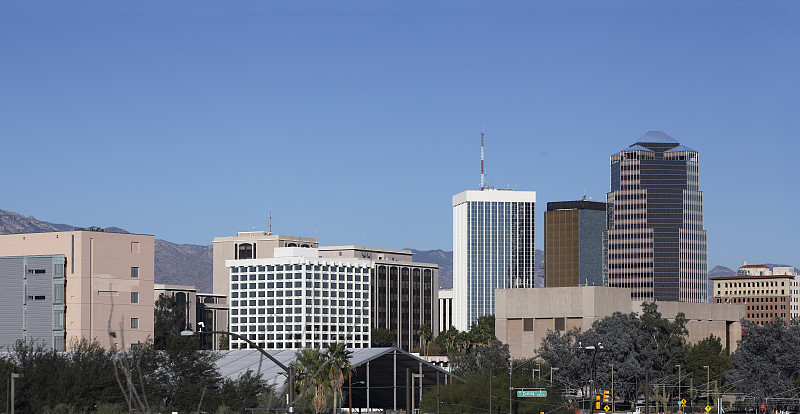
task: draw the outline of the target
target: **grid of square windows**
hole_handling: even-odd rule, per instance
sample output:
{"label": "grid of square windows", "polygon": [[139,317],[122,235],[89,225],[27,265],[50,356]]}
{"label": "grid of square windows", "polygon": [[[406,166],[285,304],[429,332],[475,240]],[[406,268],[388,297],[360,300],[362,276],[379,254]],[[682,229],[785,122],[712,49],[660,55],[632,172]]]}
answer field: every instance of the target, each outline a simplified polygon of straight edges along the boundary
{"label": "grid of square windows", "polygon": [[[313,263],[230,267],[230,284],[231,304],[229,320],[231,331],[245,337],[260,347],[271,349],[294,349],[306,347],[326,347],[329,343],[339,342],[353,348],[368,347],[370,342],[369,328],[370,324],[370,271],[367,262],[360,264],[336,265]],[[231,339],[231,349],[251,347],[245,340]]]}

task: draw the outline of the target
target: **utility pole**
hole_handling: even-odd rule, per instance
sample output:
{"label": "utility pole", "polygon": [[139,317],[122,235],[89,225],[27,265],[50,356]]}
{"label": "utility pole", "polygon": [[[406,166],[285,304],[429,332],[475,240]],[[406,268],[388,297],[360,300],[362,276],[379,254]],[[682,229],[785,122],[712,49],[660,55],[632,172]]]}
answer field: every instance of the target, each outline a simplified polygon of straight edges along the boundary
{"label": "utility pole", "polygon": [[492,367],[490,364],[489,371],[489,413],[491,414],[492,412],[492,386],[493,372]]}
{"label": "utility pole", "polygon": [[615,412],[615,404],[614,383],[614,365],[612,362],[611,367],[611,400],[612,412]]}
{"label": "utility pole", "polygon": [[513,403],[513,387],[512,383],[513,365],[513,358],[509,358],[509,410],[509,414],[513,414],[512,401]]}
{"label": "utility pole", "polygon": [[707,373],[706,393],[707,394],[706,403],[707,403],[706,406],[709,406],[709,399],[710,389],[709,391],[710,383],[710,367],[708,366],[702,366],[706,369]]}
{"label": "utility pole", "polygon": [[679,410],[679,414],[681,414],[684,410],[683,411],[681,388],[682,377],[681,374],[681,365],[679,364],[674,365],[677,366],[679,370],[678,381],[678,394]]}

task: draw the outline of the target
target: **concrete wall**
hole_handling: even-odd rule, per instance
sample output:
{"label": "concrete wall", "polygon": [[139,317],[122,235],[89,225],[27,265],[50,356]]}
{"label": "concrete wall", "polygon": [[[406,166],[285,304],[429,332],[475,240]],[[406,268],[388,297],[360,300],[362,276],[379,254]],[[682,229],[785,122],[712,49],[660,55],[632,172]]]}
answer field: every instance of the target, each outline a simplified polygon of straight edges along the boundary
{"label": "concrete wall", "polygon": [[[588,286],[584,287],[540,288],[536,289],[497,289],[496,294],[495,333],[499,340],[508,344],[512,358],[532,358],[548,331],[566,331],[574,327],[585,331],[591,328],[593,322],[618,312],[627,313],[641,313],[641,301],[630,301],[630,289]],[[741,339],[741,320],[745,314],[744,305],[692,304],[673,302],[656,302],[663,318],[672,319],[681,311],[687,317],[688,343],[694,343],[713,334],[722,339],[723,345],[735,352],[737,340]],[[526,320],[529,330],[525,329]]]}

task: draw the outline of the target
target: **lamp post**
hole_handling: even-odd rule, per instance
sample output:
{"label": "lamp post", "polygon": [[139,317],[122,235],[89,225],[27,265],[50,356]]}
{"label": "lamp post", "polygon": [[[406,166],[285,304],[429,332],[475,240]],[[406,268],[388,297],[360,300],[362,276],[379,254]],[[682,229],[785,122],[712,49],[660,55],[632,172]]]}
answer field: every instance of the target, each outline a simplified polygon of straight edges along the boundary
{"label": "lamp post", "polygon": [[24,378],[24,374],[11,373],[10,376],[10,414],[14,414],[15,408],[15,379],[20,379]]}
{"label": "lamp post", "polygon": [[679,409],[679,413],[682,413],[683,409],[681,401],[682,401],[681,388],[681,379],[682,381],[681,374],[681,365],[676,363],[675,367],[678,367],[679,372],[678,379],[678,393]]}
{"label": "lamp post", "polygon": [[710,367],[708,366],[703,366],[703,368],[705,368],[707,372],[707,380],[706,387],[707,399],[706,397],[707,402],[706,406],[709,406],[709,397],[710,391],[709,393],[710,377]]}
{"label": "lamp post", "polygon": [[594,414],[595,404],[594,395],[595,397],[595,368],[597,349],[605,349],[600,342],[596,345],[590,345],[582,348],[584,349],[593,351],[592,352],[591,379],[590,380],[590,414]]}
{"label": "lamp post", "polygon": [[[295,370],[294,366],[287,366],[280,362],[251,340],[236,333],[224,331],[197,331],[185,330],[180,332],[182,336],[192,336],[197,333],[202,334],[219,334],[226,335],[247,342],[251,348],[258,350],[261,354],[265,356],[279,367],[284,370],[287,376],[288,391],[289,403],[287,408],[289,412],[293,412],[296,401],[295,400]],[[201,329],[205,326],[200,321],[197,326]]]}
{"label": "lamp post", "polygon": [[512,405],[513,399],[513,387],[512,383],[513,367],[513,358],[509,358],[509,410],[509,414],[513,414],[513,409]]}

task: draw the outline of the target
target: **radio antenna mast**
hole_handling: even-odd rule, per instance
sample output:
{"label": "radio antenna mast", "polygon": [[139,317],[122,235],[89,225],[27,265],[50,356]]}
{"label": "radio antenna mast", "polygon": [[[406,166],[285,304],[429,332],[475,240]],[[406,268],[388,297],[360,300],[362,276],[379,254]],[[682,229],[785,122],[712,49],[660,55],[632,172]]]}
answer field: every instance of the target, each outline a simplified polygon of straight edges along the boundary
{"label": "radio antenna mast", "polygon": [[485,179],[484,158],[484,137],[485,125],[481,133],[481,182],[480,189],[483,190],[485,189]]}
{"label": "radio antenna mast", "polygon": [[268,231],[271,235],[272,233],[272,215],[271,210],[270,208],[268,223]]}

